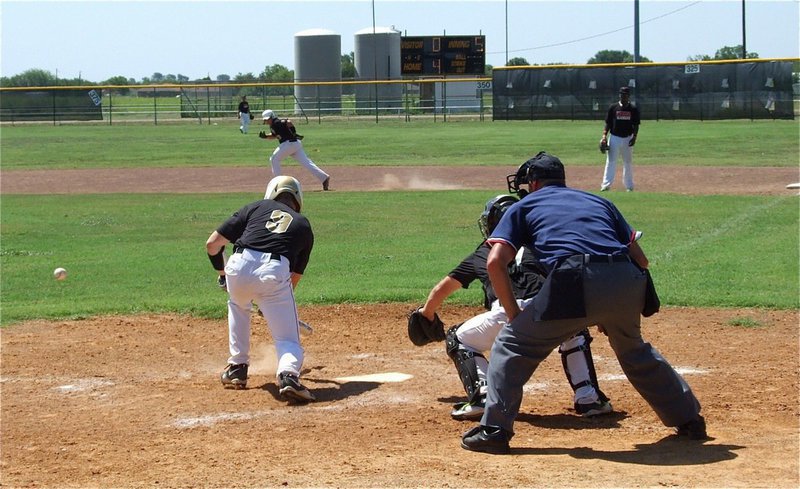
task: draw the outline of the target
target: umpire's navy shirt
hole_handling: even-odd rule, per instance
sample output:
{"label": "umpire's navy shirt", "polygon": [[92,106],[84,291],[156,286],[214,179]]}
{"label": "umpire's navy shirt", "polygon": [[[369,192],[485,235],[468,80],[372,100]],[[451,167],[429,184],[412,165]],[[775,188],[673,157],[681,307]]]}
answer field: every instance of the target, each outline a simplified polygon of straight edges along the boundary
{"label": "umpire's navy shirt", "polygon": [[507,210],[488,240],[490,244],[504,242],[518,250],[522,245],[530,248],[536,258],[550,271],[561,259],[578,254],[603,255],[628,254],[628,247],[635,233],[612,202],[596,195],[561,185],[549,185],[529,194]]}

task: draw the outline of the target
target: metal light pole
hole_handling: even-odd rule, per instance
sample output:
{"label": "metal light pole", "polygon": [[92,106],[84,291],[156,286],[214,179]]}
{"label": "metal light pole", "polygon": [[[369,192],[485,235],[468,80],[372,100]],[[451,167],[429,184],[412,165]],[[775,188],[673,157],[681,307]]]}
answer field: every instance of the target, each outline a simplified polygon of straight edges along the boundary
{"label": "metal light pole", "polygon": [[377,79],[378,81],[377,68],[377,39],[376,32],[375,9],[375,2],[376,1],[372,0],[372,12],[373,34],[373,53],[374,75],[374,84],[373,84],[375,92],[375,122],[378,123],[378,104],[379,106],[378,88]]}
{"label": "metal light pole", "polygon": [[635,63],[640,61],[640,49],[639,18],[639,0],[634,0],[634,58],[633,60]]}
{"label": "metal light pole", "polygon": [[509,58],[508,57],[508,0],[505,0],[505,59],[504,66],[507,66]]}
{"label": "metal light pole", "polygon": [[745,17],[745,0],[742,0],[742,59],[746,59],[747,55],[746,46],[746,40]]}

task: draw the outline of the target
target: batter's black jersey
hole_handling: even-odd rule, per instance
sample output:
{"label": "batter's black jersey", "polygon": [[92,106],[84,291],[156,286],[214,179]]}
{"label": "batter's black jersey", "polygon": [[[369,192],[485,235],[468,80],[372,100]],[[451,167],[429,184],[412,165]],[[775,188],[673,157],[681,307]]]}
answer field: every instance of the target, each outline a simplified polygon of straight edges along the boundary
{"label": "batter's black jersey", "polygon": [[282,143],[286,141],[296,141],[297,139],[296,132],[293,128],[289,126],[286,119],[281,120],[276,118],[273,121],[271,125],[271,133],[279,137],[279,142]]}
{"label": "batter's black jersey", "polygon": [[248,102],[243,102],[245,101],[241,102],[240,102],[238,107],[238,111],[242,113],[249,113],[249,106]]}
{"label": "batter's black jersey", "polygon": [[605,122],[607,127],[609,127],[611,134],[620,137],[627,137],[633,134],[635,127],[640,124],[640,114],[639,110],[635,105],[631,104],[623,106],[617,103],[609,107]]}
{"label": "batter's black jersey", "polygon": [[310,223],[306,217],[280,202],[266,199],[248,204],[235,213],[218,228],[216,231],[238,247],[247,248],[261,252],[278,254],[288,259],[291,271],[302,275],[309,261],[314,239]]}
{"label": "batter's black jersey", "polygon": [[[448,275],[461,283],[463,288],[467,288],[475,280],[479,280],[482,284],[484,295],[484,306],[488,311],[492,304],[497,298],[492,287],[486,266],[490,248],[484,241],[452,271]],[[535,296],[541,288],[545,278],[545,272],[529,250],[525,248],[520,263],[513,262],[509,267],[509,272],[515,297],[519,299],[525,299]]]}

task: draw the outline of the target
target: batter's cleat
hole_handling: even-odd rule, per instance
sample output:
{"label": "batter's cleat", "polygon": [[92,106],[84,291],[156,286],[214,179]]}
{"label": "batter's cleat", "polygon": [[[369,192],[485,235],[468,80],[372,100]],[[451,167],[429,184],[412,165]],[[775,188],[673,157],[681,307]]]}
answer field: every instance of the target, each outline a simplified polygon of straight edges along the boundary
{"label": "batter's cleat", "polygon": [[583,417],[592,417],[613,412],[613,408],[610,402],[606,401],[599,401],[594,403],[582,404],[575,404],[575,411]]}
{"label": "batter's cleat", "polygon": [[508,454],[510,451],[509,441],[511,437],[508,432],[501,428],[496,428],[479,425],[466,432],[462,437],[461,447],[468,450],[493,454]]}
{"label": "batter's cleat", "polygon": [[330,177],[327,177],[322,183],[323,189],[324,191],[328,191],[329,189]]}
{"label": "batter's cleat", "polygon": [[279,393],[287,401],[299,403],[305,403],[315,401],[315,398],[311,392],[299,382],[298,376],[290,373],[281,373],[279,376]]}
{"label": "batter's cleat", "polygon": [[459,403],[454,405],[454,408],[451,412],[451,417],[456,420],[480,420],[485,410],[485,399],[481,398],[473,404],[468,402]]}
{"label": "batter's cleat", "polygon": [[677,427],[677,436],[684,436],[691,440],[708,440],[709,438],[707,434],[705,421],[702,416],[698,416],[696,419],[683,424]]}
{"label": "batter's cleat", "polygon": [[228,364],[221,375],[221,382],[226,387],[232,387],[238,389],[246,389],[248,369],[248,364]]}

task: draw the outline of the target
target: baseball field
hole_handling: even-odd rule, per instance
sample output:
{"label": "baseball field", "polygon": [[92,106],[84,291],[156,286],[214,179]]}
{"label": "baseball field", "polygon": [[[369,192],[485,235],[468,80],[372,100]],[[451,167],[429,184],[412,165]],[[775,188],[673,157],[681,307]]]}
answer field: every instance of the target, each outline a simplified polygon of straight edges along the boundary
{"label": "baseball field", "polygon": [[[319,402],[289,407],[276,395],[274,350],[264,321],[254,313],[252,362],[248,390],[224,390],[217,379],[228,355],[224,293],[218,290],[203,246],[209,233],[232,212],[263,194],[272,144],[238,132],[235,120],[216,125],[4,126],[0,135],[0,210],[2,217],[0,292],[2,486],[15,487],[796,487],[800,484],[799,224],[798,191],[785,186],[800,181],[798,121],[645,122],[635,151],[636,193],[620,192],[620,180],[608,195],[643,237],[663,306],[657,315],[643,320],[643,334],[682,374],[700,399],[712,439],[703,443],[677,440],[627,382],[603,335],[594,330],[592,347],[600,384],[616,411],[591,420],[576,416],[558,353],[548,357],[528,384],[510,456],[489,456],[461,450],[459,436],[473,424],[449,419],[450,405],[463,399],[463,390],[442,343],[415,348],[406,337],[405,314],[481,240],[475,223],[487,198],[506,191],[505,176],[538,150],[548,150],[564,160],[569,186],[595,192],[602,174],[598,124],[578,122],[343,123],[301,126],[307,153],[331,175],[331,192],[323,192],[305,169],[289,162],[284,168],[304,185],[307,212],[317,237],[311,263],[296,292],[301,316],[315,331],[302,339],[307,353],[303,378]],[[481,310],[479,286],[456,293],[439,314],[447,325],[458,323]],[[66,280],[53,280],[55,267],[67,268]]]}

